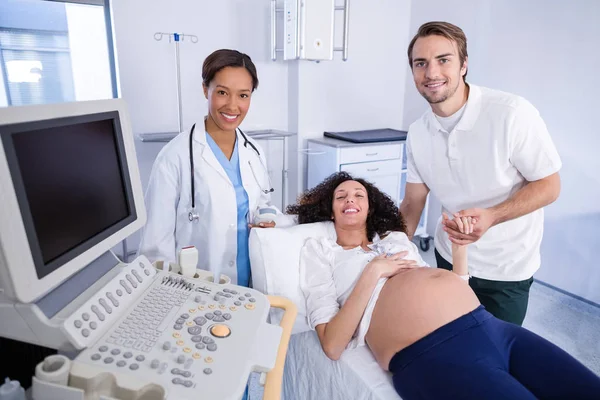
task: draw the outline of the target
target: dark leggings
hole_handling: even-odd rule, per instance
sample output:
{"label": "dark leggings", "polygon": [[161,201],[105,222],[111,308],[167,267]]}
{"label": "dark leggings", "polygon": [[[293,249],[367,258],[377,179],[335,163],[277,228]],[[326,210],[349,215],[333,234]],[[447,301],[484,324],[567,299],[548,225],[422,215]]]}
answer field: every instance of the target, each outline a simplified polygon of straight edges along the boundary
{"label": "dark leggings", "polygon": [[403,400],[439,400],[443,399],[504,400],[537,399],[600,400],[600,378],[564,351],[541,337],[519,326],[496,319],[481,306],[475,310],[442,327],[396,354],[392,359],[389,366],[395,388]]}

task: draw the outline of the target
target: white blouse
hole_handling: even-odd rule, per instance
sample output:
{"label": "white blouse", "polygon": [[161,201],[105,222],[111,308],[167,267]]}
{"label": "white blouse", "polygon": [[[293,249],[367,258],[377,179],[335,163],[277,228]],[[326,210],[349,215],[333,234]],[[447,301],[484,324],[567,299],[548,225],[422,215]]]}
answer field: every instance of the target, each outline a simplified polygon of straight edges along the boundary
{"label": "white blouse", "polygon": [[[354,288],[365,266],[375,257],[381,254],[392,254],[404,251],[408,251],[405,259],[414,260],[421,266],[428,266],[421,257],[415,244],[411,242],[405,234],[400,232],[392,232],[383,239],[376,235],[372,244],[368,246],[372,251],[365,251],[360,246],[346,251],[331,238],[311,238],[306,241],[301,253],[300,264],[300,285],[306,299],[307,317],[309,326],[313,329],[319,324],[328,323],[337,313],[346,301]],[[379,294],[387,278],[381,278],[374,289],[362,318],[347,348],[354,348],[365,344],[364,337],[367,333],[373,311]]]}

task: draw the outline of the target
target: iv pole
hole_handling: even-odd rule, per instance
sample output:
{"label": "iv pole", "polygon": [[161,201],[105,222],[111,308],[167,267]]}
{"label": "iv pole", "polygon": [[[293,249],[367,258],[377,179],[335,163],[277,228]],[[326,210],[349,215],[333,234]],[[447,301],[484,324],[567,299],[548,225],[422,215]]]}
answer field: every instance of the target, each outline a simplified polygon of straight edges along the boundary
{"label": "iv pole", "polygon": [[169,37],[169,42],[173,41],[175,42],[176,74],[177,91],[178,113],[178,117],[179,127],[178,132],[183,132],[182,107],[181,88],[180,65],[180,53],[179,49],[180,41],[184,41],[185,37],[189,37],[192,43],[197,43],[199,38],[195,35],[191,35],[175,33],[170,33],[156,32],[154,35],[154,39],[157,41],[161,41],[164,35]]}

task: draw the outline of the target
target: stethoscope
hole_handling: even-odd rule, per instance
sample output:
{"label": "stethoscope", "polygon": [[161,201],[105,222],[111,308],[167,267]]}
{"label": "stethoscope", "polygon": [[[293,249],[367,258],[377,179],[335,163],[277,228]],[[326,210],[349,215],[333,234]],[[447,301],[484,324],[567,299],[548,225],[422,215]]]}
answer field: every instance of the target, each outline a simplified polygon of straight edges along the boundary
{"label": "stethoscope", "polygon": [[[191,210],[188,214],[188,218],[190,222],[199,221],[200,215],[195,212],[195,191],[194,168],[193,143],[193,134],[195,130],[195,123],[190,130],[189,139],[190,176],[191,184]],[[268,178],[270,189],[263,189],[250,160],[248,162],[253,175],[259,187],[264,194],[275,192],[272,186],[268,172],[260,156],[260,153],[255,145],[249,141],[247,137],[240,128],[237,128],[244,140],[243,144],[246,149],[249,146],[255,151],[264,171]]]}

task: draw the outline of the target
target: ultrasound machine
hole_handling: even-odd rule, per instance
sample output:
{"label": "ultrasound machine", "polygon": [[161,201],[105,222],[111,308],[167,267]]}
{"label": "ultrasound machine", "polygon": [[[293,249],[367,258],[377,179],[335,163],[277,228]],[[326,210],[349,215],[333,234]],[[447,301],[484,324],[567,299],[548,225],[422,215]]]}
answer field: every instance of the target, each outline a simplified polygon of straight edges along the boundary
{"label": "ultrasound machine", "polygon": [[[0,336],[57,350],[64,361],[40,363],[36,369],[31,390],[34,400],[105,399],[241,399],[251,371],[258,372],[265,387],[264,399],[278,399],[288,341],[296,311],[295,306],[285,298],[264,295],[253,289],[178,274],[159,268],[142,255],[129,263],[121,262],[110,250],[144,225],[146,217],[133,137],[125,102],[120,99],[5,108],[0,110]],[[267,323],[270,307],[285,310],[280,325]],[[0,357],[2,363],[18,362]]]}

